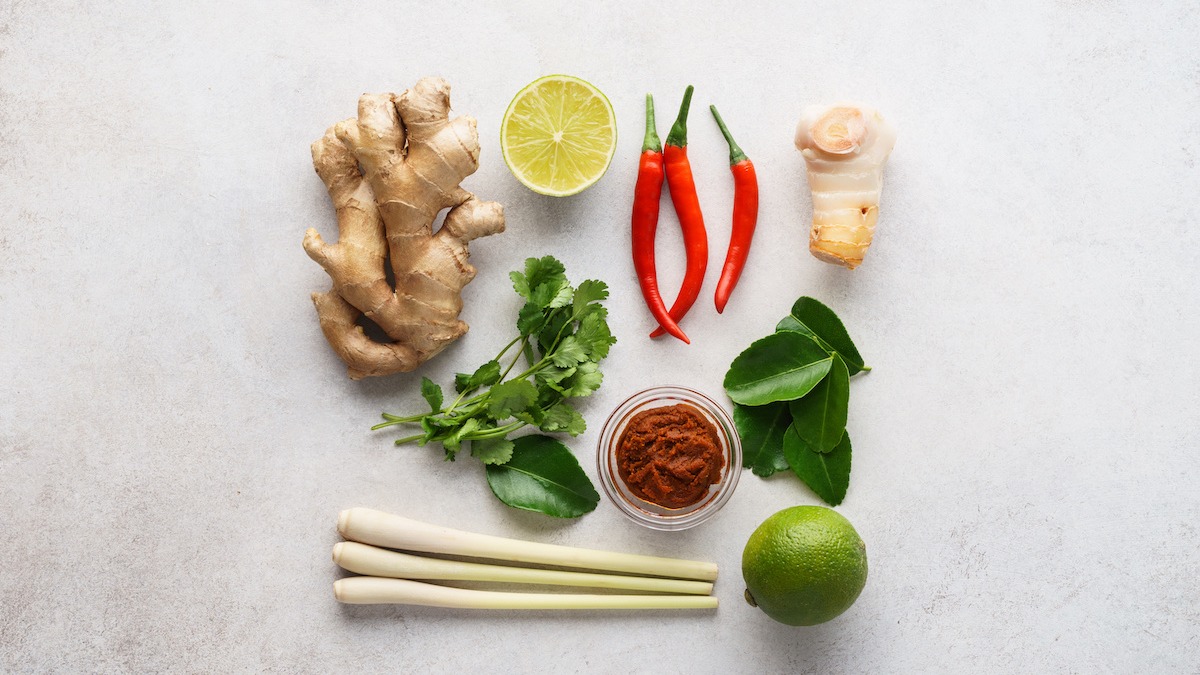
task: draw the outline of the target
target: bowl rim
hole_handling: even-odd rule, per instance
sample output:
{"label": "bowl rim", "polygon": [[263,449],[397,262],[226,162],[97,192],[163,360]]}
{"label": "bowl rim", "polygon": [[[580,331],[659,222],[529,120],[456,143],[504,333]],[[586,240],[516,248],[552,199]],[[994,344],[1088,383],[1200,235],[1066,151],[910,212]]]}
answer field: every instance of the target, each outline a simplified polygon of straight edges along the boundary
{"label": "bowl rim", "polygon": [[[640,525],[662,531],[676,531],[691,528],[710,519],[728,502],[736,488],[742,469],[742,448],[735,424],[729,412],[712,398],[694,388],[677,385],[657,385],[640,390],[623,400],[606,419],[597,444],[597,465],[602,489],[622,514]],[[714,484],[710,496],[693,505],[679,509],[668,509],[623,493],[619,475],[610,466],[624,424],[647,404],[663,400],[665,405],[684,403],[692,405],[714,421],[722,441],[722,448],[726,462],[720,482]]]}

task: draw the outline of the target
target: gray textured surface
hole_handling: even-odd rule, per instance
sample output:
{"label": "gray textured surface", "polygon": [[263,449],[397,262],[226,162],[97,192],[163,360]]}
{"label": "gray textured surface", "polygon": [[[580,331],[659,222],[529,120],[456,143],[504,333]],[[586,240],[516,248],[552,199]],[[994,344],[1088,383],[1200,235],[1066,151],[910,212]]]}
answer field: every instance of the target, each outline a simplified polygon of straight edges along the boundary
{"label": "gray textured surface", "polygon": [[[355,2],[336,12],[324,3],[200,3],[190,9],[116,0],[109,2],[3,2],[0,22],[0,671],[625,671],[635,661],[665,672],[1190,671],[1200,662],[1198,390],[1200,232],[1194,206],[1200,179],[1200,20],[1195,3],[1051,2],[824,5],[762,11],[742,3],[624,8],[602,5],[439,9],[441,3]],[[308,225],[332,234],[333,215],[308,159],[308,143],[352,111],[359,92],[403,89],[428,73],[451,80],[456,110],[480,119],[483,165],[466,187],[507,205],[509,232],[472,247],[480,273],[465,295],[470,334],[423,371],[441,382],[496,351],[517,308],[505,277],[527,254],[557,254],[573,276],[608,279],[618,343],[601,393],[584,407],[593,431],[572,444],[591,474],[599,425],[619,400],[645,385],[680,383],[718,394],[725,364],[804,293],[838,309],[876,370],[853,383],[854,476],[843,508],[869,545],[871,580],[856,606],[836,622],[808,630],[775,626],[740,600],[739,558],[744,538],[770,512],[816,499],[794,480],[747,477],[718,518],[689,533],[640,531],[607,503],[575,524],[508,511],[493,499],[475,462],[443,463],[432,449],[397,449],[367,429],[381,409],[419,409],[415,376],[353,384],[320,336],[307,295],[328,282],[299,246]],[[564,543],[712,559],[722,564],[719,612],[696,614],[498,614],[337,606],[330,594],[335,513],[362,504],[469,529]],[[725,316],[710,309],[715,272],[685,325],[697,344],[650,343],[627,252],[627,218],[646,90],[669,112],[687,82],[697,85],[691,149],[716,261],[727,240],[731,190],[722,142],[703,110],[714,101],[760,169],[763,199],[757,250]],[[802,105],[853,97],[877,105],[898,129],[875,246],[854,274],[817,264],[804,249],[809,202],[791,134]],[[622,141],[609,175],[585,195],[560,201],[529,194],[501,163],[497,127],[510,96],[528,81],[549,71],[579,74],[601,87],[616,105]],[[665,286],[680,279],[674,218],[665,216],[659,245]]]}

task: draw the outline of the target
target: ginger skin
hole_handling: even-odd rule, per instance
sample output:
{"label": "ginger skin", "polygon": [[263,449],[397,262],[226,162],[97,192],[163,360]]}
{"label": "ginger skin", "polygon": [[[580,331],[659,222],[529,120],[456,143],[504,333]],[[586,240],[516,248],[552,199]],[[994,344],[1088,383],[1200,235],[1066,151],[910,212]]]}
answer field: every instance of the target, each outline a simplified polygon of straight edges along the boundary
{"label": "ginger skin", "polygon": [[[495,202],[481,202],[459,185],[478,168],[479,145],[474,118],[449,119],[449,85],[437,78],[425,78],[403,94],[364,94],[359,101],[357,118],[338,123],[312,146],[314,168],[325,184],[338,216],[338,243],[329,244],[311,227],[304,237],[304,250],[331,276],[332,290],[312,295],[325,338],[347,365],[352,379],[414,370],[466,332],[469,326],[457,318],[462,308],[461,291],[477,272],[469,262],[468,241],[505,230],[502,206]],[[370,339],[357,322],[364,315],[377,324],[394,342],[382,343]],[[441,228],[434,232],[431,227],[439,212],[450,208]],[[385,267],[389,257],[396,288],[387,284]]]}
{"label": "ginger skin", "polygon": [[813,204],[813,220],[810,232],[810,252],[820,260],[853,269],[861,263],[873,237],[882,185],[882,171],[896,139],[895,131],[877,112],[869,108],[845,104],[831,107],[813,107],[805,110],[797,129],[795,144],[805,158]]}

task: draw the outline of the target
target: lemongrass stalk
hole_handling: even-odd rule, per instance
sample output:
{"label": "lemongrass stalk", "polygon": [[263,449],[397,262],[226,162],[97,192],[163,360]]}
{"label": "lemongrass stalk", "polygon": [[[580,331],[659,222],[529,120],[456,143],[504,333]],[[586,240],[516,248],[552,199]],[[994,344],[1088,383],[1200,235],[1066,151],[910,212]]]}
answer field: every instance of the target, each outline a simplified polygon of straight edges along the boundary
{"label": "lemongrass stalk", "polygon": [[440,607],[478,609],[516,609],[541,610],[564,609],[708,609],[717,607],[719,601],[715,596],[693,595],[603,595],[581,594],[525,593],[483,591],[448,587],[411,580],[361,576],[341,579],[334,583],[335,599],[346,604],[401,604]]}
{"label": "lemongrass stalk", "polygon": [[531,542],[466,532],[429,524],[367,508],[357,507],[340,512],[337,529],[345,539],[377,546],[423,552],[437,553],[647,575],[711,581],[716,579],[718,571],[715,563],[638,555]]}
{"label": "lemongrass stalk", "polygon": [[340,542],[333,547],[333,561],[348,571],[370,576],[409,579],[476,581],[585,587],[679,594],[709,595],[714,585],[709,582],[522,568],[428,558],[383,549],[355,542]]}

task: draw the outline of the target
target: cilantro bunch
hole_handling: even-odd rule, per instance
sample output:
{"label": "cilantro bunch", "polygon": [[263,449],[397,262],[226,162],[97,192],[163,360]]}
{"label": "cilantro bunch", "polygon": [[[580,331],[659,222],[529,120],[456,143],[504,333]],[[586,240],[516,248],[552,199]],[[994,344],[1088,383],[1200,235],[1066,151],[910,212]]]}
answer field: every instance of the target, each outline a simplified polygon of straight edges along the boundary
{"label": "cilantro bunch", "polygon": [[[515,321],[518,334],[493,358],[470,373],[457,373],[454,384],[456,395],[448,405],[441,387],[424,376],[420,391],[432,411],[408,417],[382,413],[385,421],[371,428],[376,429],[399,425],[419,425],[421,432],[395,440],[396,444],[439,442],[451,462],[467,442],[471,453],[486,465],[489,484],[496,496],[509,505],[562,517],[575,517],[594,509],[600,497],[568,448],[553,438],[533,435],[511,440],[509,435],[530,425],[544,432],[563,432],[576,437],[586,430],[586,421],[568,400],[591,395],[602,383],[599,365],[616,341],[607,324],[607,310],[601,303],[609,296],[606,283],[589,279],[574,287],[568,282],[563,264],[551,256],[527,259],[523,270],[510,273],[516,292],[526,300]],[[525,368],[513,374],[521,363]]]}

